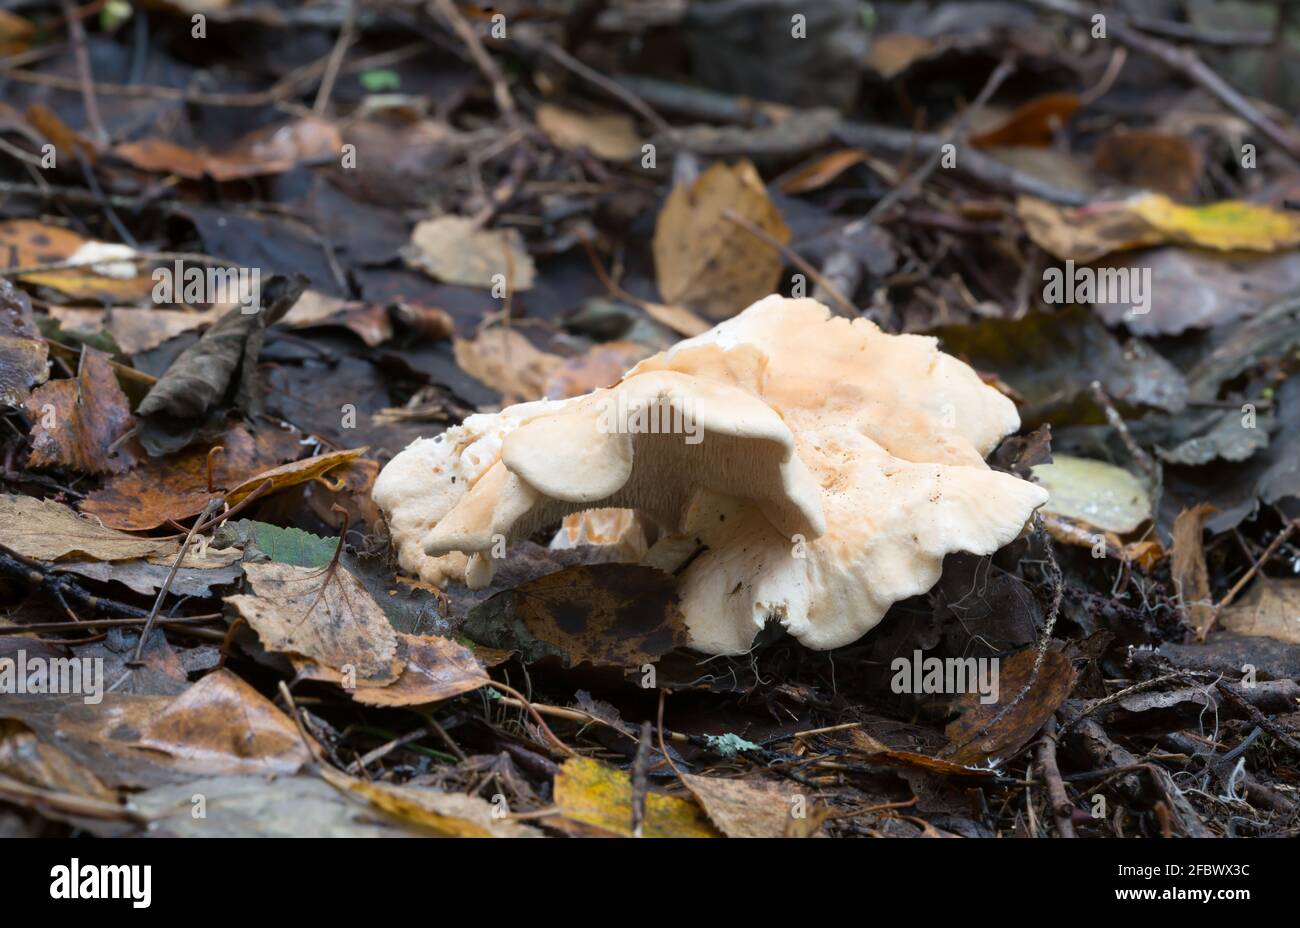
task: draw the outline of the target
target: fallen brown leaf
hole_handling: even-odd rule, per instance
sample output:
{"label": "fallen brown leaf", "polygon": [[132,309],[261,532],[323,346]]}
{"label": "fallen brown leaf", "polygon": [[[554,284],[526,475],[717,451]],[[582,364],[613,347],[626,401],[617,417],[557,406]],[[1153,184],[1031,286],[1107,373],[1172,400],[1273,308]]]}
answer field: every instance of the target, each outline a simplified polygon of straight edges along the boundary
{"label": "fallen brown leaf", "polygon": [[999,124],[990,129],[970,137],[970,142],[977,147],[1009,146],[1046,147],[1079,107],[1083,101],[1073,93],[1050,93],[1032,99],[1018,108]]}
{"label": "fallen brown leaf", "polygon": [[784,244],[791,235],[776,206],[770,200],[757,171],[748,160],[731,165],[716,163],[691,185],[674,187],[658,217],[653,243],[657,283],[663,302],[683,306],[715,319],[727,318],[776,289],[784,266],[780,252],[724,216],[728,209]]}
{"label": "fallen brown leaf", "polygon": [[[102,488],[91,493],[80,506],[83,512],[93,515],[109,527],[128,530],[149,530],[163,525],[170,519],[179,521],[199,513],[210,498],[221,495],[225,489],[238,486],[301,452],[296,435],[273,429],[261,429],[255,434],[243,425],[234,425],[212,446],[201,446],[158,458],[144,458],[133,470],[109,480]],[[219,444],[225,449],[213,457],[214,490],[208,489],[207,468],[210,448]]]}
{"label": "fallen brown leaf", "polygon": [[817,830],[816,824],[811,830],[803,826],[818,818],[818,808],[798,802],[789,790],[767,781],[711,777],[683,774],[681,780],[717,828],[729,838],[776,838],[790,836],[809,836]]}
{"label": "fallen brown leaf", "polygon": [[120,386],[106,354],[86,346],[77,378],[49,382],[37,388],[27,400],[27,411],[32,422],[31,451],[27,466],[38,468],[61,467],[75,472],[90,474],[121,473],[133,467],[136,456],[129,442],[110,453],[110,447],[132,427],[132,418],[128,399]]}
{"label": "fallen brown leaf", "polygon": [[[5,261],[5,267],[23,267],[49,264],[69,260],[81,247],[93,241],[69,230],[27,218],[0,222],[0,261]],[[48,287],[74,298],[105,303],[125,303],[148,299],[154,287],[150,272],[136,262],[129,277],[121,277],[98,273],[91,267],[39,272],[21,275],[25,283]]]}
{"label": "fallen brown leaf", "polygon": [[498,391],[506,398],[525,401],[539,399],[544,395],[547,383],[564,362],[560,357],[538,349],[522,334],[512,328],[498,327],[484,330],[471,340],[454,339],[453,346],[456,363],[469,375]]}
{"label": "fallen brown leaf", "polygon": [[396,633],[371,595],[356,577],[338,563],[322,568],[308,568],[272,562],[243,565],[254,595],[240,594],[226,598],[257,633],[266,650],[304,655],[346,675],[351,669],[355,683],[385,684],[398,680],[403,665],[398,653]]}
{"label": "fallen brown leaf", "polygon": [[967,693],[957,698],[955,707],[961,714],[944,729],[955,750],[946,758],[956,763],[978,765],[994,757],[1005,759],[1024,746],[1070,694],[1077,675],[1070,660],[1059,653],[1048,651],[1032,687],[1001,719],[986,732],[979,734],[1002,710],[1013,702],[1028,681],[1037,656],[1035,648],[1028,648],[1001,660],[997,702],[984,704],[979,693]]}
{"label": "fallen brown leaf", "polygon": [[519,233],[512,229],[483,229],[471,218],[452,215],[444,215],[418,224],[413,231],[407,256],[414,267],[446,283],[492,289],[501,283],[507,292],[529,290],[533,285],[536,273],[534,262],[525,249]]}
{"label": "fallen brown leaf", "polygon": [[144,538],[117,531],[89,518],[82,517],[66,506],[52,501],[6,494],[0,496],[0,544],[27,558],[44,561],[56,561],[71,555],[81,555],[104,561],[130,560],[152,554],[173,553],[178,549],[174,540]]}

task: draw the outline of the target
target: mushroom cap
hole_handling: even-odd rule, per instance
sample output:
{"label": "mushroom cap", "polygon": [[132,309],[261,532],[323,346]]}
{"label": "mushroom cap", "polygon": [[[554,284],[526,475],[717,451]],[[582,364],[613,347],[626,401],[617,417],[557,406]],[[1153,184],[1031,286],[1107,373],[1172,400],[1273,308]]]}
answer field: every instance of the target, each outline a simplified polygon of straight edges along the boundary
{"label": "mushroom cap", "polygon": [[[957,551],[988,555],[1015,538],[1048,494],[1037,485],[988,469],[983,457],[1020,425],[1015,406],[960,361],[940,352],[933,337],[886,334],[868,320],[833,318],[821,303],[772,296],[703,334],[637,364],[617,386],[565,401],[510,407],[496,417],[471,417],[454,433],[455,451],[430,452],[418,442],[396,457],[376,482],[375,499],[403,529],[398,558],[406,566],[474,552],[471,580],[484,583],[485,555],[499,538],[522,537],[577,512],[595,508],[638,508],[669,531],[648,553],[644,562],[675,569],[695,555],[680,575],[679,593],[692,645],[710,653],[743,653],[770,619],[810,647],[831,648],[851,642],[878,623],[892,603],[928,590],[939,577],[944,555]],[[449,489],[444,478],[453,471],[470,478]],[[414,503],[402,495],[426,491],[431,499]],[[390,468],[397,478],[380,489]]]}

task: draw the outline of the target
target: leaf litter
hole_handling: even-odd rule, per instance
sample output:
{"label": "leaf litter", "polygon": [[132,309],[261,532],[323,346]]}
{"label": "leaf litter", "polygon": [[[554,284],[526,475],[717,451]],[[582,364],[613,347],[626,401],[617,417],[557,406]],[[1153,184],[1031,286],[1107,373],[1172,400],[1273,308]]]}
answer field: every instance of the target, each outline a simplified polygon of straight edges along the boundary
{"label": "leaf litter", "polygon": [[[155,29],[138,39],[87,17],[94,71],[82,95],[51,90],[80,65],[38,3],[4,15],[3,56],[25,55],[6,116],[0,243],[0,573],[0,684],[10,686],[21,660],[83,658],[104,671],[99,693],[6,692],[0,704],[0,806],[32,827],[108,835],[792,836],[1295,835],[1300,654],[1294,574],[1300,561],[1297,143],[1275,117],[1296,101],[1228,44],[1204,56],[1240,94],[1176,68],[1185,40],[1135,20],[1147,40],[1119,61],[1065,19],[1018,5],[876,5],[869,25],[856,4],[825,3],[802,45],[753,36],[729,4],[711,11],[707,42],[684,11],[565,13],[510,24],[514,38],[449,58],[437,91],[411,60],[359,67],[401,31],[422,47],[488,32],[457,5],[404,22],[352,22],[342,65],[326,80],[208,43],[177,60]],[[484,583],[431,586],[399,568],[372,491],[381,468],[411,442],[520,401],[560,400],[616,386],[629,369],[771,294],[812,298],[892,334],[931,337],[1017,406],[1023,432],[984,454],[996,469],[1049,487],[1052,500],[997,554],[947,556],[938,584],[894,604],[875,631],[829,653],[795,645],[776,615],[744,656],[709,656],[689,649],[681,578],[724,535],[677,536],[645,511],[623,512],[618,546],[587,523],[550,519],[492,551]],[[328,48],[340,25],[284,8],[245,22],[238,7],[209,14],[256,33],[258,49],[301,31]],[[900,684],[896,659],[966,672],[998,668],[997,692]],[[248,305],[168,277],[186,271],[260,274]],[[155,63],[130,96],[105,91],[108,62],[128,63],[138,40]],[[751,584],[770,566],[758,532],[741,540]],[[1220,768],[1238,763],[1253,785],[1228,805]],[[230,97],[194,89],[218,72],[250,89]],[[57,177],[33,179],[45,140],[58,154]],[[663,30],[679,30],[689,57],[662,50]],[[132,12],[170,26],[179,5]],[[210,802],[206,820],[189,815],[195,791]],[[1221,723],[1208,735],[1197,720],[1211,707]],[[1087,814],[1099,790],[1114,814]]]}

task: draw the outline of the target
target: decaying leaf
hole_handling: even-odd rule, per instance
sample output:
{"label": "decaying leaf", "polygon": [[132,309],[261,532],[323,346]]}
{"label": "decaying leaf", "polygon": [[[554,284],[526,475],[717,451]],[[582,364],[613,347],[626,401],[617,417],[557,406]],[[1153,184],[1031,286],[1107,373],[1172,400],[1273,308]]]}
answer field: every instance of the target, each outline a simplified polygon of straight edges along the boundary
{"label": "decaying leaf", "polygon": [[1266,636],[1279,641],[1300,645],[1300,579],[1257,579],[1246,596],[1223,610],[1218,623],[1226,630],[1247,636]]}
{"label": "decaying leaf", "polygon": [[985,733],[979,734],[1000,712],[1014,701],[1029,680],[1037,655],[1035,648],[1028,648],[1000,661],[997,701],[985,704],[979,693],[968,693],[958,698],[956,707],[962,714],[945,728],[953,749],[946,759],[963,764],[982,765],[991,758],[1006,759],[1026,744],[1069,695],[1074,685],[1076,673],[1070,660],[1057,652],[1048,651],[1031,688],[1002,718]]}
{"label": "decaying leaf", "polygon": [[267,492],[271,493],[322,477],[333,469],[356,460],[369,449],[363,447],[329,452],[278,466],[251,476],[226,492],[225,499],[228,504],[235,505],[260,488],[268,479],[272,483]]}
{"label": "decaying leaf", "polygon": [[135,454],[129,444],[109,450],[131,428],[132,418],[128,399],[121,389],[107,355],[87,346],[77,377],[48,382],[34,390],[27,401],[27,410],[32,424],[32,447],[27,466],[42,468],[57,467],[87,474],[123,473],[135,463]]}
{"label": "decaying leaf", "polygon": [[89,253],[104,256],[104,262],[78,268],[36,272],[22,275],[22,280],[27,284],[47,287],[77,299],[108,303],[126,303],[148,299],[154,286],[149,271],[139,262],[125,262],[121,258],[136,253],[130,247],[91,240],[64,228],[27,219],[0,222],[0,260],[8,267],[30,267],[86,258]]}
{"label": "decaying leaf", "polygon": [[224,314],[224,309],[217,307],[198,310],[170,310],[158,308],[113,307],[103,311],[61,307],[49,307],[49,314],[58,320],[63,331],[87,334],[107,332],[124,354],[132,355],[150,350],[183,333],[212,324]]}
{"label": "decaying leaf", "polygon": [[[131,796],[134,807],[150,820],[150,834],[161,837],[215,838],[282,837],[361,838],[426,836],[428,831],[416,830],[393,819],[381,819],[371,808],[316,777],[210,776],[173,786],[160,786]],[[194,796],[204,797],[205,817],[194,816]]]}
{"label": "decaying leaf", "polygon": [[348,571],[338,564],[323,568],[306,568],[272,562],[243,565],[254,595],[240,594],[226,598],[257,633],[267,650],[306,656],[343,673],[351,670],[357,682],[390,683],[398,679],[402,665],[398,654],[396,633],[367,589]]}
{"label": "decaying leaf", "polygon": [[1183,136],[1154,131],[1122,128],[1102,136],[1093,153],[1094,167],[1098,172],[1134,189],[1151,190],[1177,198],[1185,197],[1193,193],[1201,177],[1203,166],[1200,152]]}
{"label": "decaying leaf", "polygon": [[116,801],[116,794],[101,782],[94,773],[54,746],[41,741],[31,730],[21,723],[13,720],[0,720],[0,774],[38,788],[92,798],[108,802]]}
{"label": "decaying leaf", "polygon": [[519,233],[512,229],[483,229],[470,217],[444,215],[418,224],[413,231],[407,256],[414,267],[446,283],[490,289],[501,287],[502,292],[529,290],[533,285],[536,271],[532,258],[525,249]]}
{"label": "decaying leaf", "polygon": [[[91,493],[82,503],[82,511],[93,516],[109,527],[127,530],[149,530],[166,524],[168,520],[182,520],[199,513],[208,501],[295,456],[301,451],[297,436],[287,432],[262,428],[255,433],[242,425],[233,425],[211,445],[203,445],[163,457],[142,459],[131,471],[111,479],[101,488]],[[218,445],[225,449],[212,455],[213,486],[209,489],[207,473],[210,449]]]}
{"label": "decaying leaf", "polygon": [[1034,480],[1048,489],[1051,496],[1043,511],[1082,521],[1103,530],[1124,534],[1134,530],[1151,515],[1151,502],[1147,489],[1138,478],[1126,470],[1107,463],[1063,454],[1054,454],[1052,463],[1035,466],[1032,470]]}
{"label": "decaying leaf", "polygon": [[[563,766],[554,781],[554,801],[565,818],[592,827],[611,836],[632,837],[633,790],[629,774],[588,758],[570,758]],[[719,833],[695,803],[653,791],[646,795],[643,835],[647,837],[720,837]]]}
{"label": "decaying leaf", "polygon": [[1239,250],[1271,252],[1300,245],[1300,218],[1292,212],[1284,212],[1262,205],[1240,201],[1222,201],[1194,207],[1177,204],[1166,195],[1151,193],[1128,200],[1125,205],[1145,221],[1167,241],[1183,243],[1223,251]]}
{"label": "decaying leaf", "polygon": [[321,767],[321,777],[336,788],[362,798],[374,808],[403,822],[445,837],[504,837],[519,838],[544,836],[537,828],[495,816],[493,804],[476,796],[448,793],[424,787],[400,786],[354,778],[328,767]]}
{"label": "decaying leaf", "polygon": [[52,501],[6,494],[0,496],[0,544],[27,558],[50,562],[75,554],[105,561],[129,560],[178,550],[175,541],[134,536],[106,527],[91,517],[81,517],[68,507]]}
{"label": "decaying leaf", "polygon": [[792,791],[769,781],[734,778],[709,777],[683,774],[681,780],[715,826],[726,836],[732,838],[808,837],[819,828],[825,810],[819,806],[807,807],[805,797],[792,795]]}
{"label": "decaying leaf", "polygon": [[549,655],[558,655],[571,665],[587,662],[597,666],[637,667],[686,644],[686,629],[678,606],[674,578],[665,572],[637,565],[612,563],[580,566],[558,571],[527,582],[498,595],[471,612],[463,632],[477,642],[494,648],[517,648],[530,662]]}
{"label": "decaying leaf", "polygon": [[285,172],[302,162],[338,157],[342,144],[341,135],[332,124],[312,116],[284,124],[260,129],[241,140],[228,151],[216,153],[155,138],[118,144],[112,153],[141,171],[176,175],[192,180],[200,180],[207,176],[218,182],[224,182]]}
{"label": "decaying leaf", "polygon": [[257,362],[266,328],[284,316],[305,289],[306,279],[298,274],[294,278],[274,277],[263,286],[262,303],[255,312],[245,313],[242,308],[232,309],[175,360],[136,409],[141,421],[140,442],[152,457],[178,451],[193,442],[210,423],[206,420],[228,399],[240,410],[251,409],[259,395],[256,388]]}
{"label": "decaying leaf", "polygon": [[[369,705],[392,707],[428,704],[469,692],[491,683],[480,661],[469,649],[449,638],[434,635],[420,636],[398,633],[398,657],[403,662],[400,676],[393,682],[380,685],[369,685],[360,680],[356,686],[344,686],[349,695],[358,702]],[[293,661],[301,677],[343,685],[346,681],[336,670],[296,656]]]}
{"label": "decaying leaf", "polygon": [[535,115],[539,127],[554,143],[562,148],[579,151],[586,150],[600,158],[611,161],[629,161],[640,153],[642,141],[631,118],[621,113],[582,113],[550,104],[543,104],[537,108]]}
{"label": "decaying leaf", "polygon": [[1028,196],[1017,198],[1016,208],[1030,238],[1040,247],[1058,259],[1090,262],[1112,253],[1162,243],[1166,238],[1134,211],[1125,207],[1123,202],[1102,202],[1079,207],[1066,207]]}
{"label": "decaying leaf", "polygon": [[614,341],[597,345],[581,356],[564,361],[562,365],[552,373],[545,386],[544,394],[547,399],[560,399],[577,396],[617,383],[626,371],[633,367],[636,363],[654,353],[654,349],[638,342],[626,341]]}
{"label": "decaying leaf", "polygon": [[512,328],[498,327],[485,330],[471,340],[457,338],[453,341],[456,363],[467,373],[505,396],[527,401],[542,398],[550,380],[564,363],[560,357],[538,349],[524,335]]}
{"label": "decaying leaf", "polygon": [[867,763],[885,765],[907,769],[914,769],[945,776],[968,778],[987,778],[995,775],[995,771],[987,767],[974,767],[912,751],[894,749],[875,738],[860,730],[852,730],[849,736],[855,749]]}
{"label": "decaying leaf", "polygon": [[1043,147],[1049,145],[1056,134],[1069,120],[1083,102],[1077,95],[1070,93],[1049,93],[1032,99],[1018,108],[997,125],[970,137],[971,144],[981,148],[1000,146],[1020,146]]}
{"label": "decaying leaf", "polygon": [[728,318],[775,289],[782,273],[783,259],[780,252],[725,216],[728,209],[785,245],[791,234],[776,206],[771,202],[756,169],[749,161],[732,164],[716,163],[689,186],[678,186],[671,192],[657,220],[653,244],[657,284],[662,299],[668,304],[682,305],[715,319]]}
{"label": "decaying leaf", "polygon": [[48,347],[33,319],[30,298],[6,279],[0,277],[0,407],[19,407],[26,401],[33,386],[45,382],[48,376]]}
{"label": "decaying leaf", "polygon": [[137,744],[141,747],[165,753],[185,763],[187,768],[209,774],[233,773],[292,774],[312,758],[294,722],[239,677],[226,670],[219,670],[209,674],[166,705],[142,728]]}

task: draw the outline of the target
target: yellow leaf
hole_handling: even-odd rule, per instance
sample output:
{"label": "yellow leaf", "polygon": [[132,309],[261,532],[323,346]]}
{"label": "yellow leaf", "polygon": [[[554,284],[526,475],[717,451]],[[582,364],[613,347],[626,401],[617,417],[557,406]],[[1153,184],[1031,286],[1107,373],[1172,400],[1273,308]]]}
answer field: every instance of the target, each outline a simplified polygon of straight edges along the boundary
{"label": "yellow leaf", "polygon": [[233,506],[254,492],[268,479],[273,482],[269,492],[275,492],[291,486],[311,481],[340,465],[358,459],[368,448],[361,448],[336,451],[274,467],[244,481],[226,494],[226,502]]}
{"label": "yellow leaf", "polygon": [[541,837],[542,833],[533,827],[494,816],[494,805],[476,796],[443,792],[427,787],[401,786],[357,779],[323,765],[320,770],[323,779],[339,790],[352,793],[363,798],[379,811],[447,837]]}
{"label": "yellow leaf", "polygon": [[1183,206],[1160,194],[1148,193],[1127,201],[1131,210],[1170,240],[1220,250],[1244,250],[1272,252],[1300,244],[1300,217],[1257,204],[1231,200],[1194,207]]}
{"label": "yellow leaf", "polygon": [[[624,837],[632,836],[632,787],[629,774],[588,758],[573,758],[565,762],[554,782],[555,802],[566,818]],[[651,791],[646,797],[643,834],[648,837],[720,837],[718,833],[695,803]]]}

